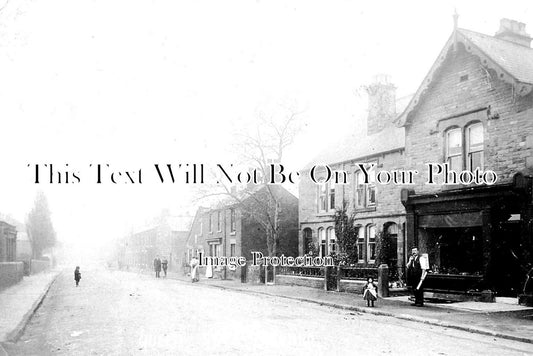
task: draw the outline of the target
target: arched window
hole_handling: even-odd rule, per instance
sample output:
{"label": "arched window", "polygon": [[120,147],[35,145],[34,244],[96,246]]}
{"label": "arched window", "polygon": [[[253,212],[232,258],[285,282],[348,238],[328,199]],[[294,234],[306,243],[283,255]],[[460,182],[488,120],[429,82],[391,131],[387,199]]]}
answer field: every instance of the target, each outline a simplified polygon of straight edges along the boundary
{"label": "arched window", "polygon": [[459,172],[463,170],[462,147],[462,135],[461,128],[455,128],[449,129],[446,133],[446,163],[448,163],[450,169]]}
{"label": "arched window", "polygon": [[335,229],[332,227],[331,227],[327,229],[327,233],[328,249],[328,255],[332,255],[332,254],[336,253],[336,242]]}
{"label": "arched window", "polygon": [[365,237],[365,229],[363,226],[359,226],[357,244],[358,262],[360,263],[364,263],[365,261],[364,257]]}
{"label": "arched window", "polygon": [[392,222],[387,224],[386,225],[386,230],[389,235],[390,236],[397,239],[398,231],[398,226],[396,223]]}
{"label": "arched window", "polygon": [[384,225],[385,234],[388,239],[387,243],[384,244],[387,250],[385,252],[385,261],[381,262],[389,265],[389,268],[393,268],[397,267],[398,261],[398,238],[399,228],[397,224],[393,222],[389,222]]}
{"label": "arched window", "polygon": [[304,254],[308,254],[311,250],[311,246],[313,242],[312,239],[312,230],[309,228],[305,228],[303,231],[303,241],[304,245],[303,246]]}
{"label": "arched window", "polygon": [[449,128],[445,133],[445,162],[448,163],[450,169],[459,172],[465,169],[473,171],[477,168],[483,169],[484,157],[484,136],[482,123],[478,122],[474,122],[465,126]]}
{"label": "arched window", "polygon": [[368,225],[367,228],[367,259],[369,263],[371,263],[375,262],[376,256],[376,226],[374,225]]}
{"label": "arched window", "polygon": [[481,123],[476,123],[469,125],[466,129],[466,135],[467,157],[467,170],[473,171],[477,168],[483,169],[483,165],[484,157],[483,152],[484,146],[483,127]]}
{"label": "arched window", "polygon": [[319,228],[318,233],[319,238],[320,242],[320,249],[319,254],[320,252],[320,257],[325,257],[326,255],[326,236],[324,228]]}

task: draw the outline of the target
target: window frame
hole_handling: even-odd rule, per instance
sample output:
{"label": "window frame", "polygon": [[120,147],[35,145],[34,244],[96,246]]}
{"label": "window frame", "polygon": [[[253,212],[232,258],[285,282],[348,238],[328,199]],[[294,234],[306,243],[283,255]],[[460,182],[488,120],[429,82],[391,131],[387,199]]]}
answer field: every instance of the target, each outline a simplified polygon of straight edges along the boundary
{"label": "window frame", "polygon": [[327,255],[331,257],[332,252],[335,253],[337,252],[337,245],[336,240],[335,229],[334,227],[330,227],[326,229],[327,249]]}
{"label": "window frame", "polygon": [[[354,205],[355,209],[359,210],[366,209],[374,209],[377,205],[377,195],[376,174],[376,170],[378,162],[368,162],[366,168],[368,172],[369,176],[369,183],[364,183],[365,176],[362,170],[359,169],[354,172]],[[373,201],[369,198],[374,197]]]}
{"label": "window frame", "polygon": [[235,232],[236,230],[236,212],[234,208],[231,208],[230,211],[230,230],[231,232]]}
{"label": "window frame", "polygon": [[327,198],[327,184],[325,183],[321,183],[323,184],[318,184],[317,189],[317,199],[318,207],[317,205],[318,211],[319,213],[323,213],[327,212],[328,201]]}
{"label": "window frame", "polygon": [[[484,136],[484,128],[482,122],[473,122],[465,126],[465,142],[466,140],[465,149],[466,169],[472,172],[474,171],[472,164],[472,155],[477,153],[481,153],[481,157],[480,164],[481,165],[480,169],[483,170],[484,166]],[[482,142],[481,140],[480,148],[472,149],[471,136],[471,130],[475,127],[479,127],[481,130],[481,136]]]}
{"label": "window frame", "polygon": [[[371,264],[376,262],[377,254],[376,248],[377,244],[377,228],[375,224],[368,224],[366,227],[366,243],[367,257],[366,259],[367,263]],[[372,260],[372,255],[371,251],[373,250],[373,253],[374,257]],[[372,238],[371,230],[375,231],[374,232]]]}
{"label": "window frame", "polygon": [[[378,164],[375,164],[369,168],[370,170],[368,171],[369,175],[369,182],[366,187],[365,191],[366,197],[365,201],[366,207],[371,207],[376,206],[377,202],[377,193],[376,180],[375,182],[376,176],[376,165]],[[373,193],[374,201],[370,201],[371,191],[373,191]]]}
{"label": "window frame", "polygon": [[[479,154],[480,169],[484,169],[485,159],[485,123],[480,117],[476,117],[469,114],[455,119],[449,123],[442,131],[443,148],[442,152],[443,156],[443,162],[448,163],[448,167],[457,171],[459,169],[451,165],[451,159],[455,157],[460,157],[460,165],[459,172],[464,170],[473,172],[472,158],[475,154]],[[450,136],[452,132],[458,132],[460,135],[460,153],[454,154],[450,154]],[[479,128],[481,136],[481,141],[475,145],[472,145],[471,140],[472,138],[471,133],[474,128]]]}
{"label": "window frame", "polygon": [[[453,126],[446,129],[445,134],[445,144],[444,148],[445,156],[445,160],[444,158],[445,163],[448,163],[448,166],[452,171],[453,167],[450,161],[454,158],[458,157],[461,165],[460,170],[462,171],[464,168],[464,147],[463,140],[464,136],[463,132],[463,128],[457,126]],[[459,132],[459,143],[460,141],[459,153],[455,154],[450,154],[450,134]]]}
{"label": "window frame", "polygon": [[313,231],[311,228],[307,227],[305,228],[304,228],[302,232],[303,242],[303,252],[304,254],[308,254],[310,252],[309,245],[313,243],[313,237],[312,239]]}
{"label": "window frame", "polygon": [[319,257],[326,257],[327,255],[327,241],[326,230],[322,227],[321,226],[318,230],[319,246]]}
{"label": "window frame", "polygon": [[335,211],[335,188],[336,190],[335,183],[333,182],[328,182],[327,185],[327,195],[328,193],[327,200],[327,205],[328,211],[333,212]]}
{"label": "window frame", "polygon": [[365,263],[366,259],[365,258],[365,237],[366,233],[365,231],[365,227],[359,224],[358,229],[357,247],[358,259],[358,263]]}

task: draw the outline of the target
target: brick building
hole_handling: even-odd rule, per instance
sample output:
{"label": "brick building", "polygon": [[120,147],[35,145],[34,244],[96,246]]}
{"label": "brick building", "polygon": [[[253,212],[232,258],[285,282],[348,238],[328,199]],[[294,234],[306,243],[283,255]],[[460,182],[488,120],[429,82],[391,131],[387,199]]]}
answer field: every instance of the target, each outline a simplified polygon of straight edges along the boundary
{"label": "brick building", "polygon": [[[260,209],[254,210],[254,199],[268,199],[266,189],[271,189],[280,206],[280,226],[281,232],[277,251],[277,255],[297,256],[298,250],[298,199],[280,185],[269,185],[252,187],[240,192],[234,192],[239,196],[240,204],[233,198],[222,199],[210,208],[199,208],[194,218],[187,242],[187,256],[189,261],[193,255],[199,258],[208,257],[227,257],[242,256],[251,261],[251,251],[258,251],[268,256],[265,228],[253,216],[261,214]],[[214,273],[216,277],[232,279],[239,279],[244,278],[242,269],[238,267],[236,269],[220,268]],[[201,272],[205,271],[202,267]]]}
{"label": "brick building", "polygon": [[[396,99],[396,89],[387,76],[381,75],[375,77],[375,81],[367,87],[368,103],[367,132],[354,132],[311,161],[300,173],[299,195],[300,199],[299,214],[300,229],[299,254],[307,254],[314,247],[320,256],[329,255],[337,252],[334,217],[335,210],[346,201],[349,213],[355,212],[356,222],[358,229],[358,266],[375,266],[378,238],[384,233],[388,233],[393,242],[390,247],[392,256],[391,267],[397,268],[401,273],[405,254],[404,240],[405,210],[399,198],[401,187],[393,184],[377,186],[375,178],[376,170],[389,170],[402,169],[405,163],[404,144],[404,129],[393,125],[397,110],[402,108],[409,98]],[[316,184],[309,175],[314,167],[321,167],[316,176],[323,179],[327,173],[325,164],[332,170],[346,173],[345,180],[334,181],[334,177],[324,184]],[[368,170],[369,184],[365,184],[365,174],[358,164],[363,164]]]}
{"label": "brick building", "polygon": [[183,241],[183,234],[187,233],[190,226],[191,217],[185,216],[173,216],[165,209],[158,218],[153,219],[153,221],[138,228],[125,238],[119,247],[118,259],[119,267],[152,268],[154,258],[158,255],[162,258],[166,258],[169,262],[169,269],[174,270],[183,264],[182,255],[182,251],[177,246],[177,240],[181,237]]}
{"label": "brick building", "polygon": [[[402,200],[407,212],[407,246],[417,245],[429,254],[432,273],[428,277],[427,286],[435,291],[471,294],[488,289],[503,295],[516,295],[524,281],[525,246],[531,246],[531,220],[533,216],[531,173],[533,166],[533,51],[530,47],[531,39],[525,30],[525,24],[503,18],[499,32],[492,36],[457,28],[457,18],[455,29],[413,98],[397,121],[400,127],[405,128],[405,144],[406,168],[420,171],[416,185],[402,192]],[[495,184],[443,185],[443,176],[436,185],[427,184],[427,163],[449,163],[449,169],[457,171],[493,170],[499,176]]]}

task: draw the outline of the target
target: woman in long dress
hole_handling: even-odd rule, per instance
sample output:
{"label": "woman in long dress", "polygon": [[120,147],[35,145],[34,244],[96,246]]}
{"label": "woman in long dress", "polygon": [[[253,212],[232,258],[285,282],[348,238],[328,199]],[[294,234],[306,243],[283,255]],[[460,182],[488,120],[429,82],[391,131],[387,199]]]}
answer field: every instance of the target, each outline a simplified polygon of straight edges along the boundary
{"label": "woman in long dress", "polygon": [[198,282],[199,280],[199,275],[198,268],[199,262],[197,258],[193,256],[190,262],[191,270],[191,281],[194,282]]}
{"label": "woman in long dress", "polygon": [[209,256],[207,259],[206,272],[206,278],[212,278],[213,276],[213,269],[212,260]]}

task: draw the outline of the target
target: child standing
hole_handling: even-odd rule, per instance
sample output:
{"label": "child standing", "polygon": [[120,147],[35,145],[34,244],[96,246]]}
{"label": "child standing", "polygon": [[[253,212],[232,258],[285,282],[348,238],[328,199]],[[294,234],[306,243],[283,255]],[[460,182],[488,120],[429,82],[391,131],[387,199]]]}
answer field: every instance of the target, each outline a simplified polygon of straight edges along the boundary
{"label": "child standing", "polygon": [[80,267],[78,266],[76,266],[74,273],[74,279],[76,283],[76,287],[78,287],[79,283],[80,279],[81,281],[81,276]]}
{"label": "child standing", "polygon": [[368,276],[367,281],[367,282],[363,289],[363,299],[367,301],[367,306],[371,306],[374,307],[374,303],[377,299],[377,287],[373,282],[373,278],[369,277]]}

